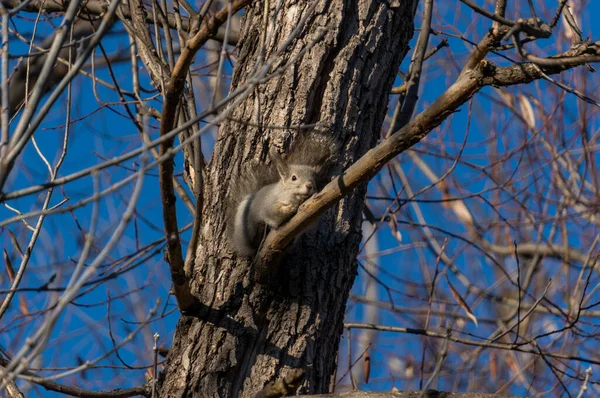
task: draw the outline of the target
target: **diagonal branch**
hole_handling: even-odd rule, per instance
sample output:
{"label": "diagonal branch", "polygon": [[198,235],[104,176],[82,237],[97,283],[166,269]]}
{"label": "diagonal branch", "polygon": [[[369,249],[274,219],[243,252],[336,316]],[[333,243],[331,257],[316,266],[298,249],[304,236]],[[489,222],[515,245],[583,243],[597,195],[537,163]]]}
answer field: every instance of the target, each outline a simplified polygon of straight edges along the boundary
{"label": "diagonal branch", "polygon": [[[398,131],[369,151],[342,174],[329,183],[321,192],[315,195],[303,204],[296,215],[287,223],[276,230],[270,231],[255,260],[259,264],[267,264],[271,267],[277,264],[286,246],[313,221],[322,213],[331,207],[360,184],[374,177],[387,162],[417,143],[481,89],[487,86],[506,86],[529,83],[546,75],[555,74],[586,63],[596,59],[600,52],[600,46],[592,46],[593,50],[581,47],[572,49],[553,58],[565,57],[565,63],[545,67],[529,63],[497,68],[490,62],[483,60],[473,69],[464,69],[454,83],[426,109]],[[472,56],[481,57],[485,51],[478,48]],[[493,44],[488,35],[482,41]]]}

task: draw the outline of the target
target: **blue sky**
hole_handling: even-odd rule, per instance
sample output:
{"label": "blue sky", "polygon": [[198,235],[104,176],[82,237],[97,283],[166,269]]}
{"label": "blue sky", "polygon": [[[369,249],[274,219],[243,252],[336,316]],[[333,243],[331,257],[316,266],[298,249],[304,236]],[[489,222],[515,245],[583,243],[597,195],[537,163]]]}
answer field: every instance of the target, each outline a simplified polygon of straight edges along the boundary
{"label": "blue sky", "polygon": [[[92,286],[61,317],[37,366],[47,368],[73,366],[100,356],[112,346],[107,318],[111,320],[110,330],[118,340],[127,336],[146,315],[158,299],[162,300],[159,311],[170,314],[153,323],[119,352],[120,359],[129,366],[142,367],[152,362],[152,334],[159,332],[161,345],[169,347],[178,316],[173,299],[167,297],[171,286],[160,243],[141,259],[125,266],[129,271],[114,279]],[[64,176],[136,148],[140,142],[139,134],[124,112],[116,93],[99,85],[94,88],[89,78],[79,76],[73,84],[73,115],[68,156],[59,174]],[[78,258],[82,242],[82,232],[89,229],[91,205],[48,217],[32,259],[23,287],[34,288],[47,285],[51,289],[65,286]],[[160,239],[163,235],[158,180],[155,169],[148,173],[134,220],[110,256],[111,260],[123,259],[136,250]],[[388,391],[392,384],[388,367],[391,358],[414,358],[417,364],[421,356],[420,337],[379,332],[372,354],[372,382],[363,388]],[[427,64],[416,112],[422,110],[443,92],[456,77],[471,48],[458,38],[447,37],[454,62],[445,57],[435,57]],[[3,322],[0,347],[11,351],[40,326],[41,320],[23,316],[17,303],[23,300],[30,310],[47,307],[61,292],[20,292]],[[443,0],[437,2],[433,27],[477,41],[490,25],[481,18],[473,18],[464,5]],[[489,159],[484,145],[489,127],[481,115],[492,114],[494,89],[488,88],[478,95],[472,105],[473,116],[463,156],[473,164],[487,164]],[[123,388],[144,384],[144,370],[125,370],[111,366],[58,380],[62,383],[97,389],[99,380],[105,380],[104,389]],[[51,164],[58,158],[63,138],[66,113],[66,93],[34,136]],[[100,201],[100,220],[94,249],[100,250],[116,227],[130,197],[133,184]],[[10,191],[47,181],[48,177],[44,164],[32,145],[27,145],[7,185]],[[466,104],[418,147],[429,151],[439,137],[447,142],[446,153],[456,155],[466,133],[469,114]],[[380,258],[382,270],[417,283],[424,278],[418,268],[405,266],[417,256],[403,251]],[[63,209],[93,194],[93,179],[86,177],[56,189],[51,206],[69,198]],[[139,167],[139,159],[135,158],[120,166],[101,171],[99,177],[102,189],[128,176]],[[457,263],[469,276],[492,282],[496,275],[485,262],[459,256]],[[18,222],[0,229],[0,241],[17,265],[19,259],[10,242],[8,230],[13,231],[22,247],[27,245],[29,234]],[[600,15],[600,2],[583,2],[582,31],[600,41],[600,29],[594,23],[594,15]],[[474,192],[484,189],[486,185],[471,168],[461,164],[455,171],[467,184],[461,188]],[[24,212],[41,206],[43,193],[10,201],[10,205]],[[126,49],[129,45],[122,34],[112,34],[102,41],[107,54]],[[115,80],[126,90],[131,90],[131,73],[126,62],[114,66]],[[409,315],[399,316],[382,310],[378,321],[383,324],[414,326]],[[448,219],[439,213],[439,203],[422,203],[428,222],[442,225]],[[566,96],[565,122],[576,123],[580,104],[571,96]],[[379,250],[396,248],[399,244],[386,227],[378,236]],[[349,306],[348,321],[361,320],[366,308],[360,303]],[[194,220],[180,200],[177,214],[181,227]],[[449,163],[436,156],[426,157],[435,170],[442,173]],[[363,295],[367,278],[361,270],[352,293]],[[400,155],[402,166],[412,171],[417,186],[423,176],[412,168],[408,157]],[[377,182],[388,183],[385,169],[370,186],[369,194],[377,194]],[[510,113],[500,115],[513,130],[522,128]],[[15,39],[11,43],[11,52],[25,54],[28,48]],[[30,391],[28,396],[64,396],[49,393],[38,387]],[[419,388],[414,383],[396,380],[394,384],[398,389]],[[15,20],[16,27],[30,33],[29,20]],[[442,378],[439,389],[452,389],[452,378]],[[0,221],[15,214],[2,206],[0,210]],[[465,331],[485,336],[480,329],[468,324]],[[106,81],[113,81],[107,70],[99,70],[98,75]],[[449,250],[458,250],[464,243],[450,240]],[[411,244],[414,234],[403,233],[403,244]],[[151,137],[158,137],[157,122],[151,122]],[[430,46],[438,45],[443,35],[430,37]],[[504,142],[498,151],[509,151],[514,143]],[[179,155],[175,160],[176,170],[181,171],[183,159]],[[49,25],[43,25],[38,33],[40,37],[50,31]],[[113,356],[104,365],[123,365]],[[468,205],[480,210],[481,203],[474,198]],[[204,149],[211,146],[212,136],[205,136]],[[478,316],[488,316],[486,307],[475,311]],[[409,299],[394,293],[398,305]],[[0,280],[2,290],[9,286],[5,275]],[[387,292],[379,287],[379,299],[385,300]],[[538,49],[541,53],[554,49],[540,44]],[[507,61],[490,57],[500,65],[508,65]],[[510,393],[523,395],[524,389],[516,388]],[[408,70],[409,54],[401,69]],[[598,119],[594,118],[592,129],[598,129]],[[513,60],[518,58],[514,51],[508,51]],[[157,101],[149,101],[150,106],[159,107]],[[553,10],[556,2],[545,1]],[[142,84],[147,88],[152,88],[147,79]],[[230,74],[231,66],[228,62],[225,71]],[[97,61],[101,61],[101,53],[96,51]],[[182,235],[186,241],[189,237],[189,231]],[[432,192],[426,199],[436,198]],[[105,266],[100,272],[110,271]],[[549,83],[532,83],[543,86]]]}

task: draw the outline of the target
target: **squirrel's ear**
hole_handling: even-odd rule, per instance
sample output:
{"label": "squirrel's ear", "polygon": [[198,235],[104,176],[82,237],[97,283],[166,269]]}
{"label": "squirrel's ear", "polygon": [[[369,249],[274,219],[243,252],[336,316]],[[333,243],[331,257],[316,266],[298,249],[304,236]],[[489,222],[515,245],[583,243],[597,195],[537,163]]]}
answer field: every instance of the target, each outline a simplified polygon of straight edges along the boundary
{"label": "squirrel's ear", "polygon": [[309,166],[310,170],[316,175],[320,174],[323,171],[321,166]]}
{"label": "squirrel's ear", "polygon": [[282,157],[274,151],[270,151],[270,158],[271,156],[272,163],[281,179],[285,179],[287,177],[288,173],[288,168],[286,167]]}

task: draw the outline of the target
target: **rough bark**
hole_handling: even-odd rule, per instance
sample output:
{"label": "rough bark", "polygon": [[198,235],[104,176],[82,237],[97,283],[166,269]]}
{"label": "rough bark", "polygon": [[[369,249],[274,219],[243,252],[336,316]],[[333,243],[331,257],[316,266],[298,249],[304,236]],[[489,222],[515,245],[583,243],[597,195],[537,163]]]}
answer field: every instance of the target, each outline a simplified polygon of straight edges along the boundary
{"label": "rough bark", "polygon": [[357,391],[337,394],[303,396],[305,398],[500,398],[502,397],[507,398],[510,396],[496,394],[474,393],[453,393],[434,390],[429,390],[425,391],[408,391],[386,392],[381,393]]}
{"label": "rough bark", "polygon": [[[360,227],[365,191],[364,185],[323,216],[316,231],[303,237],[299,244],[290,250],[280,265],[276,283],[269,285],[256,284],[250,263],[233,257],[225,231],[227,194],[232,176],[237,175],[253,159],[264,161],[265,154],[274,147],[283,152],[298,131],[291,126],[321,122],[320,130],[332,135],[342,148],[335,172],[340,172],[375,144],[386,112],[389,91],[413,33],[413,21],[417,0],[399,2],[343,1],[320,1],[299,38],[290,44],[281,61],[285,62],[299,52],[326,26],[328,31],[324,39],[281,75],[258,87],[232,114],[232,120],[222,124],[211,161],[207,168],[204,195],[203,221],[192,282],[192,291],[206,309],[194,316],[181,316],[161,385],[161,396],[176,397],[205,396],[250,396],[263,388],[266,383],[282,376],[294,369],[304,369],[304,381],[301,391],[308,393],[327,393],[334,368],[347,298],[357,272],[356,255],[361,237]],[[253,69],[260,52],[262,32],[264,28],[262,3],[254,3],[246,12],[231,90],[243,84]],[[277,15],[273,43],[265,49],[268,57],[284,41],[310,6],[310,2],[287,1]],[[275,2],[271,2],[270,16],[274,15]],[[285,130],[268,126],[289,126]]]}

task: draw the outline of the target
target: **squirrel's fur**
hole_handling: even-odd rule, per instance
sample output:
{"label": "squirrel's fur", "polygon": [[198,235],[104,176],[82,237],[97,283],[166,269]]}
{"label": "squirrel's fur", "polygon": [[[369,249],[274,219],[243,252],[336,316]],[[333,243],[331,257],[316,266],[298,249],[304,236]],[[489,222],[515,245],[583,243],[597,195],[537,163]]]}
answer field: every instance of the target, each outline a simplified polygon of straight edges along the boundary
{"label": "squirrel's fur", "polygon": [[317,184],[332,157],[332,142],[331,138],[308,134],[300,137],[290,151],[283,157],[271,151],[270,156],[272,162],[268,165],[252,164],[233,181],[229,205],[228,228],[233,250],[237,255],[249,257],[256,253],[267,231],[267,227],[277,228],[294,215],[302,203],[317,191]]}

